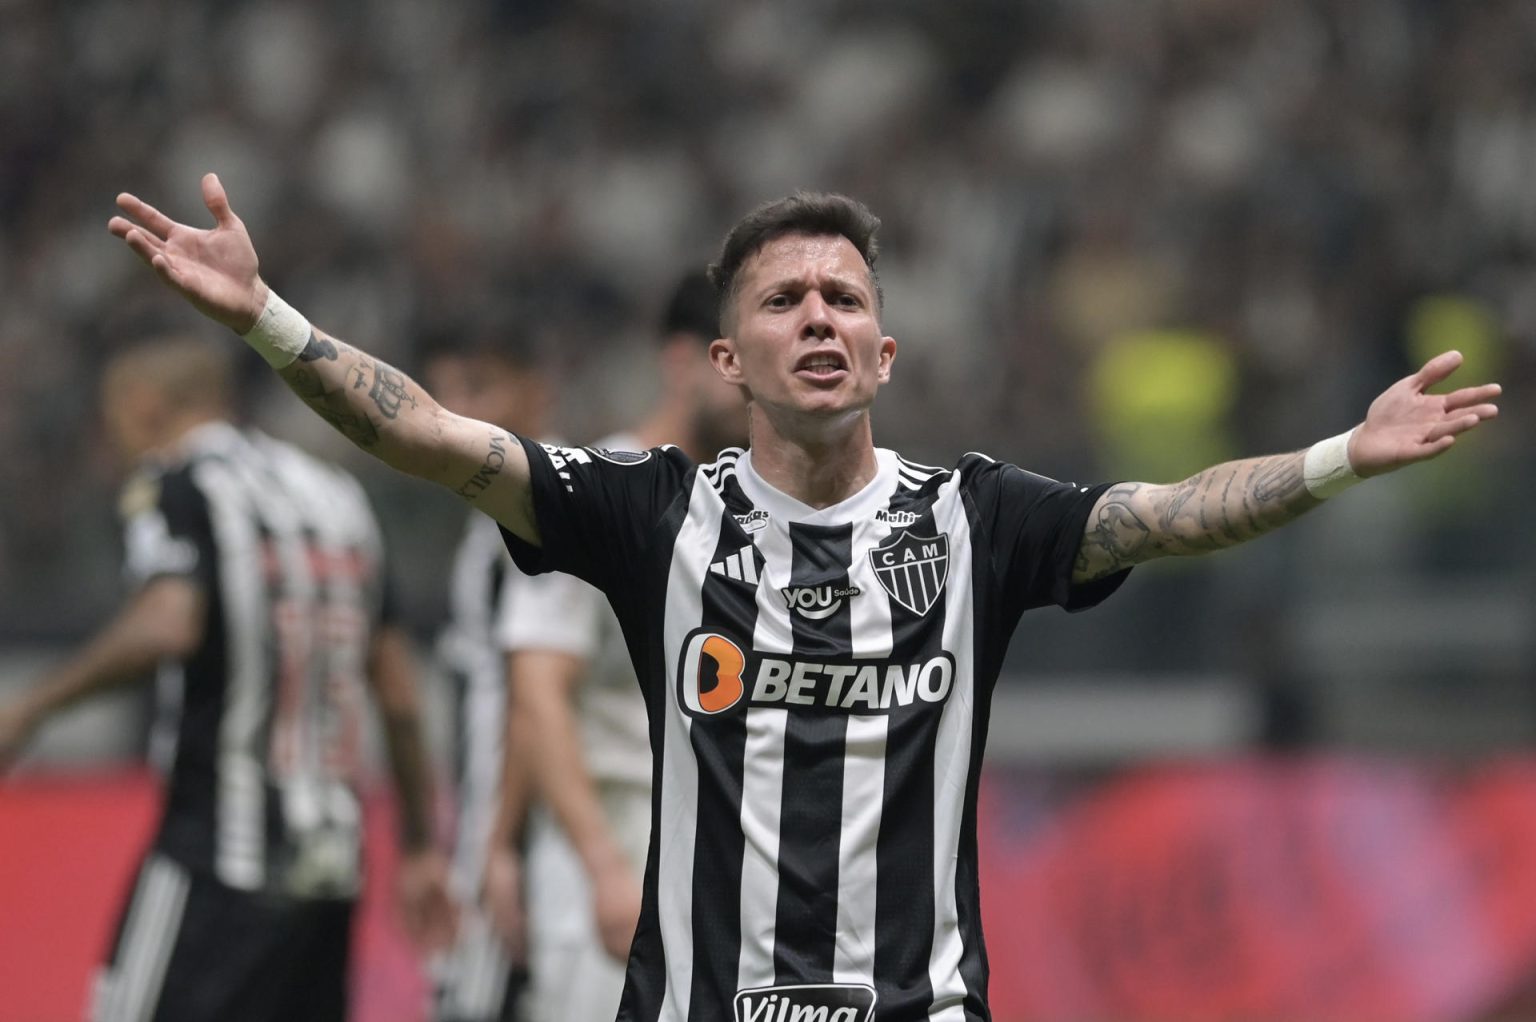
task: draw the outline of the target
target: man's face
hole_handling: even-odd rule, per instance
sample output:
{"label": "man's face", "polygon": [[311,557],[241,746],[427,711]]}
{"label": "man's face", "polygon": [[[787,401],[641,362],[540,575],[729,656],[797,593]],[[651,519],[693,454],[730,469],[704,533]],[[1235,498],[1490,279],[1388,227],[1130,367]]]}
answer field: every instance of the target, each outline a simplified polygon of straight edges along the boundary
{"label": "man's face", "polygon": [[118,454],[125,463],[132,464],[150,452],[161,439],[160,432],[167,414],[166,399],[157,387],[126,374],[111,375],[103,384],[101,394],[101,415],[107,434]]}
{"label": "man's face", "polygon": [[746,262],[734,303],[730,335],[711,346],[711,360],[726,381],[747,387],[755,407],[776,418],[786,413],[792,416],[834,417],[865,411],[872,403],[879,385],[888,380],[896,348],[895,340],[881,334],[874,286],[868,269],[853,243],[841,236],[791,234],[772,240]]}

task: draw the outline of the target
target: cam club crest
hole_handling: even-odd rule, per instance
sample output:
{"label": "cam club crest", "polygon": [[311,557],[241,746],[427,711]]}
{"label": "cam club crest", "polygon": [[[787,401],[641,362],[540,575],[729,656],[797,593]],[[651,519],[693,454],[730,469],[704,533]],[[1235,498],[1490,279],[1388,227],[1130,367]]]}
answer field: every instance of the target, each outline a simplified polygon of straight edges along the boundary
{"label": "cam club crest", "polygon": [[947,533],[932,537],[919,536],[908,530],[899,533],[890,541],[870,551],[869,556],[878,581],[890,597],[918,616],[925,615],[942,593],[947,577],[949,547]]}

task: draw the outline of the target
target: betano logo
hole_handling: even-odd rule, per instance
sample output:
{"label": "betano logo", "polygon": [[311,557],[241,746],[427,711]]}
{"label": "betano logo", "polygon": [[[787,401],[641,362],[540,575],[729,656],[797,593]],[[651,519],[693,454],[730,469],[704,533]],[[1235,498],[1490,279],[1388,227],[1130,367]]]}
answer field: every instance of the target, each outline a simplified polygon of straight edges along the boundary
{"label": "betano logo", "polygon": [[955,681],[955,662],[945,651],[921,661],[904,663],[875,660],[830,662],[774,657],[745,652],[740,644],[718,633],[700,629],[686,640],[679,659],[678,700],[690,715],[715,716],[745,702],[755,707],[810,708],[863,714],[884,712],[918,703],[943,704]]}
{"label": "betano logo", "polygon": [[860,984],[821,984],[815,985],[779,986],[738,991],[734,1001],[735,1022],[870,1022],[877,996],[872,986]]}

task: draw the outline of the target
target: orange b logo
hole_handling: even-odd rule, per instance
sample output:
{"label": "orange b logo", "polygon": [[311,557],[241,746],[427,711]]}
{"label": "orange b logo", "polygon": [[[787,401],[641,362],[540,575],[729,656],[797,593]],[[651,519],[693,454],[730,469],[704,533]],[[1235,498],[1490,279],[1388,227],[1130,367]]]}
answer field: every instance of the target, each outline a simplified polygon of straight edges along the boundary
{"label": "orange b logo", "polygon": [[[746,656],[735,642],[716,633],[700,632],[691,637],[683,651],[680,683],[682,700],[690,712],[708,715],[717,714],[729,709],[741,700],[745,692],[743,673],[746,667]],[[714,682],[706,690],[705,685],[711,678]]]}

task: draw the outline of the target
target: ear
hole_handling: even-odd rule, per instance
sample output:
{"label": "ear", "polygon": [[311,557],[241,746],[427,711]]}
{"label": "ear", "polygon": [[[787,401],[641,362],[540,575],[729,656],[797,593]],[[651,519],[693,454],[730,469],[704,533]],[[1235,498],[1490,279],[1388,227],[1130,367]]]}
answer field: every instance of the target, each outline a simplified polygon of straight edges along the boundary
{"label": "ear", "polygon": [[891,371],[891,366],[896,356],[897,346],[895,339],[889,336],[882,336],[878,351],[877,374],[877,381],[882,384],[889,382]]}
{"label": "ear", "polygon": [[711,342],[708,349],[709,360],[716,373],[729,384],[743,385],[745,381],[738,358],[734,339],[727,337],[717,339]]}

